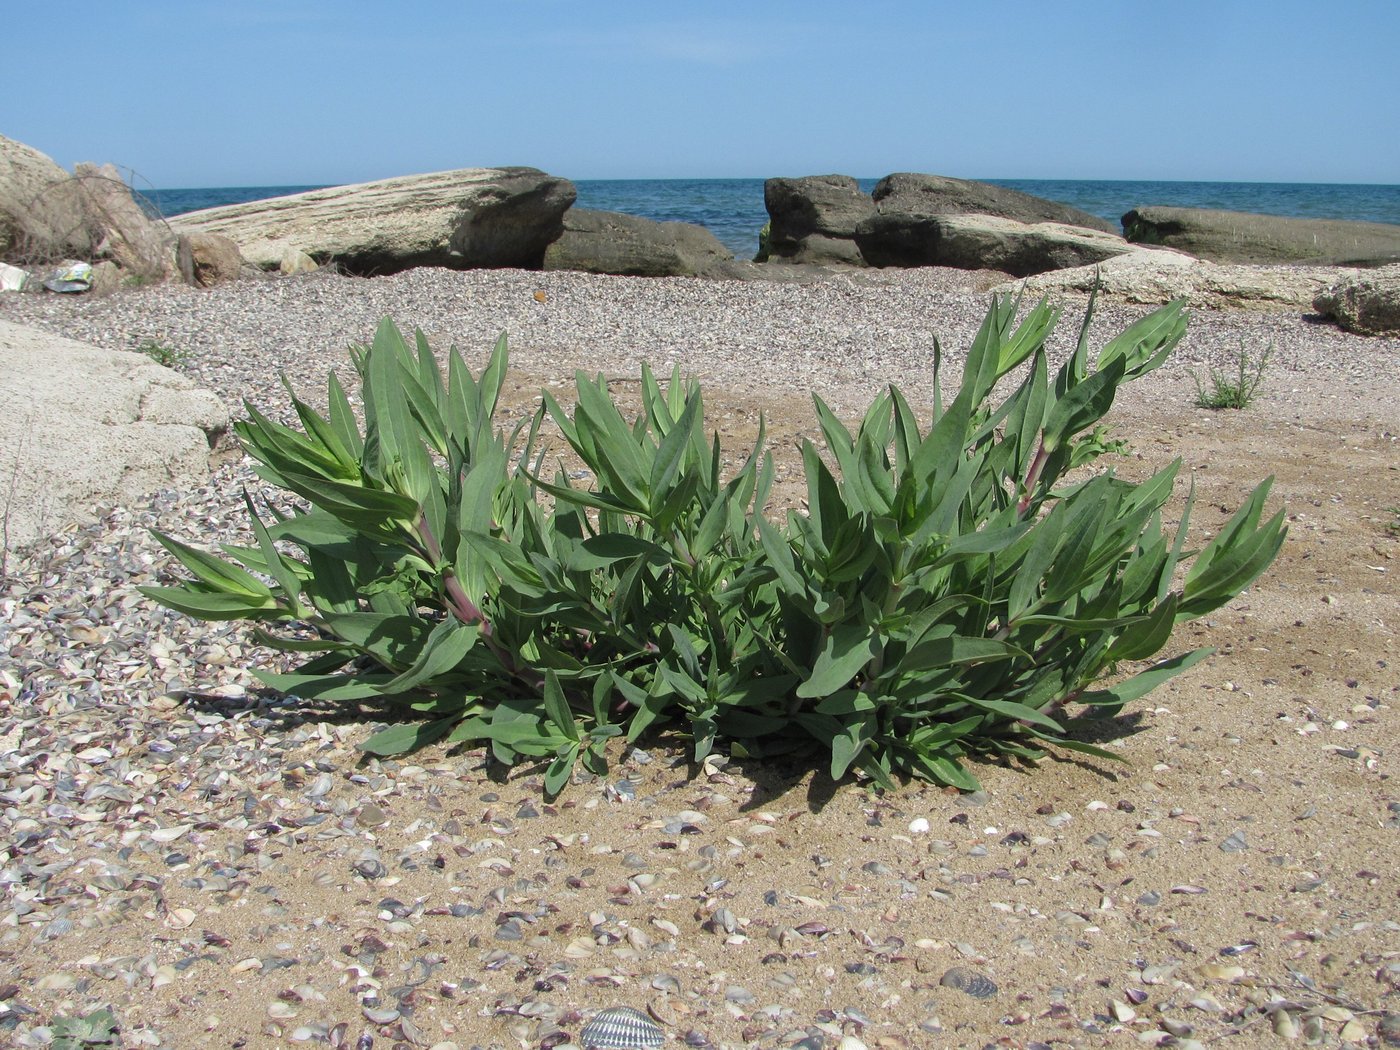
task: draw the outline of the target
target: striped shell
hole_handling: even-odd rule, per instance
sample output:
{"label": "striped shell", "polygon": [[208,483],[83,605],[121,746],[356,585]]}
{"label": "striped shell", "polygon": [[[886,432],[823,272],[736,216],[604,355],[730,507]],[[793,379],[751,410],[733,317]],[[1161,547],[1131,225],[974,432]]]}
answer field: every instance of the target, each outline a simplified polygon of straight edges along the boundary
{"label": "striped shell", "polygon": [[612,1007],[601,1011],[580,1031],[580,1040],[585,1050],[652,1050],[662,1045],[665,1040],[665,1032],[642,1012],[630,1007]]}

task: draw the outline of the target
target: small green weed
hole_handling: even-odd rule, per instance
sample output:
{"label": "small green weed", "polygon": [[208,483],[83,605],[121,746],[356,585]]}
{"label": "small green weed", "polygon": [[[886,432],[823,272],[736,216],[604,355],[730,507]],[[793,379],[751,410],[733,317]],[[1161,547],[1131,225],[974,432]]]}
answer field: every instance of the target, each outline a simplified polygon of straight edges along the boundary
{"label": "small green weed", "polygon": [[1215,410],[1222,409],[1243,409],[1253,402],[1262,383],[1268,363],[1274,351],[1274,345],[1270,344],[1257,358],[1251,359],[1242,340],[1236,362],[1236,371],[1233,377],[1222,370],[1210,369],[1209,376],[1211,387],[1208,391],[1196,375],[1192,374],[1197,388],[1196,407]]}
{"label": "small green weed", "polygon": [[51,1025],[52,1039],[50,1046],[55,1050],[82,1050],[86,1047],[111,1046],[116,1044],[117,1038],[118,1020],[109,1008],[102,1008],[90,1012],[82,1017],[57,1017]]}
{"label": "small green weed", "polygon": [[188,359],[187,351],[162,344],[152,339],[146,339],[137,348],[137,352],[144,354],[160,365],[171,368],[177,368],[183,366]]}
{"label": "small green weed", "polygon": [[1400,506],[1390,507],[1388,512],[1392,515],[1392,519],[1384,525],[1388,534],[1393,538],[1400,538]]}

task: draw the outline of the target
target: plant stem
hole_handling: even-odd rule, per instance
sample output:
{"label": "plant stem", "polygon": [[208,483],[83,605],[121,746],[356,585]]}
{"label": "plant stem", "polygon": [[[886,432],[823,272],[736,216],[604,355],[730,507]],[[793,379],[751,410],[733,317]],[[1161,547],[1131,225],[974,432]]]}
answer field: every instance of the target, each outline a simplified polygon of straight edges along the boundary
{"label": "plant stem", "polygon": [[[494,636],[491,622],[467,594],[455,572],[451,567],[443,566],[441,546],[421,511],[415,523],[415,529],[423,544],[423,552],[434,567],[442,566],[439,570],[445,595],[452,613],[464,624],[479,626],[480,636],[509,674],[519,676],[521,669],[514,657],[498,643]],[[528,679],[537,688],[544,680],[536,675]]]}
{"label": "plant stem", "polygon": [[1036,453],[1028,469],[1023,484],[1023,495],[1018,504],[1018,513],[1023,514],[1027,511],[1032,501],[1032,491],[1039,482],[1048,454],[1042,437]]}

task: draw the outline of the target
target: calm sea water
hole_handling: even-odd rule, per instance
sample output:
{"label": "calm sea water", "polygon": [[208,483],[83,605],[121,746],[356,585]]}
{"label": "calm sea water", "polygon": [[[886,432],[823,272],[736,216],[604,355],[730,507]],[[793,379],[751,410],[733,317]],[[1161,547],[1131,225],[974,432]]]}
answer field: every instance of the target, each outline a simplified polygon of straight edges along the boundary
{"label": "calm sea water", "polygon": [[[1164,205],[1220,209],[1298,217],[1344,219],[1400,224],[1400,185],[1041,180],[986,179],[991,182],[1073,206],[1117,223],[1126,211],[1141,205]],[[577,207],[628,213],[662,221],[682,221],[704,225],[741,259],[756,252],[758,232],[766,221],[762,179],[574,180],[578,191]],[[152,190],[144,195],[166,217],[193,210],[262,199],[318,188],[308,186]],[[878,179],[861,179],[861,187],[869,192]]]}

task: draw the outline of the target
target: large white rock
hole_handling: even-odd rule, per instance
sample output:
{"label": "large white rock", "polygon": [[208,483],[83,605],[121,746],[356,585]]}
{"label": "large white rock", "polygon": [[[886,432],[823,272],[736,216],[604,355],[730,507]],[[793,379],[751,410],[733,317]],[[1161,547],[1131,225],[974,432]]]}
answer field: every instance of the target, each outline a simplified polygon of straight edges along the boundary
{"label": "large white rock", "polygon": [[229,415],[221,400],[186,377],[138,353],[108,350],[0,320],[0,509],[4,512],[9,550],[22,549],[71,522],[92,521],[96,510],[133,501],[162,488],[199,485],[208,482],[211,449],[227,428]]}
{"label": "large white rock", "polygon": [[46,155],[24,144],[0,135],[0,259],[23,264],[53,262],[69,256],[87,259],[91,246],[86,214],[76,188],[67,172]]}
{"label": "large white rock", "polygon": [[1101,294],[1125,303],[1160,304],[1183,298],[1191,306],[1209,308],[1293,309],[1311,311],[1314,298],[1340,278],[1360,272],[1354,269],[1327,267],[1233,265],[1208,262],[1170,249],[1138,248],[1096,264],[1049,272],[999,286],[996,291],[1013,292],[1023,289],[1030,296],[1059,293],[1088,294],[1098,282]]}
{"label": "large white rock", "polygon": [[532,168],[476,168],[398,177],[193,212],[171,220],[182,232],[197,231],[222,234],[234,240],[246,260],[263,269],[277,269],[288,253],[303,252],[318,263],[334,262],[357,274],[390,273],[416,266],[540,268],[546,247],[563,232],[562,215],[577,196],[572,183]]}

